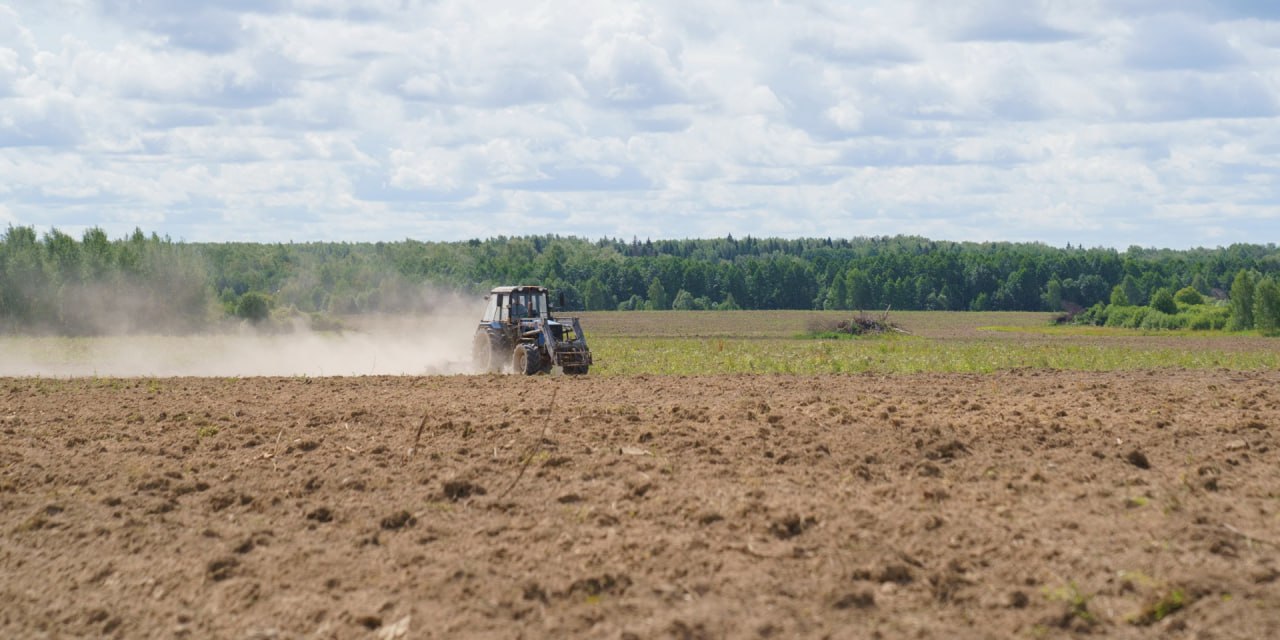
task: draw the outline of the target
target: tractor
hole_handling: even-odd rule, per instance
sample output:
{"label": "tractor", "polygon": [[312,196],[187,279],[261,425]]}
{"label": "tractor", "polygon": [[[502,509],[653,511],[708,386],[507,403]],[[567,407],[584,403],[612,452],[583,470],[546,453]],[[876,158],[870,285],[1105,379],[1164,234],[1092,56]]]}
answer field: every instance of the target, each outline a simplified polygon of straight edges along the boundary
{"label": "tractor", "polygon": [[[593,361],[578,318],[556,318],[551,315],[548,303],[548,291],[545,287],[524,285],[493,288],[486,298],[486,307],[473,339],[473,361],[477,370],[494,373],[503,371],[509,363],[515,373],[527,375],[550,372],[557,365],[568,375],[585,375]],[[564,297],[561,293],[559,307],[564,308]]]}

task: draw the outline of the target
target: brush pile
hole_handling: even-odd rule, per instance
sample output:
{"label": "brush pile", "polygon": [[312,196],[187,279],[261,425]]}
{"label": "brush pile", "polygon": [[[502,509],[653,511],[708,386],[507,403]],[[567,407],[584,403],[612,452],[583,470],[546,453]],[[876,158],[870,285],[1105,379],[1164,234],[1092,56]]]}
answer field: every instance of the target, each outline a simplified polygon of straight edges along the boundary
{"label": "brush pile", "polygon": [[810,320],[808,328],[811,334],[820,335],[867,335],[887,333],[896,333],[907,334],[911,333],[889,320],[889,310],[887,309],[878,316],[873,316],[861,311],[851,318],[847,319],[814,318]]}

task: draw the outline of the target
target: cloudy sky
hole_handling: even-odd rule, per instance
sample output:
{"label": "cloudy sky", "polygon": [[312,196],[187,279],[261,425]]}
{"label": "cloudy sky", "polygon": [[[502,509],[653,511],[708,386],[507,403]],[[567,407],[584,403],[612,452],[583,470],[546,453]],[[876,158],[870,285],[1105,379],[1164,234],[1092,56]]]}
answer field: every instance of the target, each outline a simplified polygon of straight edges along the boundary
{"label": "cloudy sky", "polygon": [[722,1],[572,2],[441,0],[0,0],[0,223],[79,233],[96,224],[118,238],[136,227],[194,241],[433,240],[549,233],[590,237],[853,236],[912,234],[948,240],[1031,240],[1057,245],[1185,247],[1280,241],[1280,2],[1265,0]]}

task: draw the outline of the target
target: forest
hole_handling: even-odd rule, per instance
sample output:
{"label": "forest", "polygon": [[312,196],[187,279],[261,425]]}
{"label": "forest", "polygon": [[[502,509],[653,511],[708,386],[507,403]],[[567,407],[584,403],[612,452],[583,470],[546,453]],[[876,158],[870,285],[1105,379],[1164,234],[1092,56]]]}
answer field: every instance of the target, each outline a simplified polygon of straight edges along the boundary
{"label": "forest", "polygon": [[262,319],[273,314],[307,314],[314,318],[367,313],[430,312],[450,292],[475,298],[497,284],[542,284],[564,294],[570,310],[757,309],[1041,310],[1073,312],[1149,304],[1159,292],[1195,290],[1205,303],[1224,306],[1241,272],[1253,283],[1272,282],[1280,271],[1280,253],[1275,244],[1190,249],[1053,247],[1042,243],[948,242],[908,236],[831,239],[725,238],[673,240],[587,239],[561,236],[499,237],[455,242],[399,241],[394,242],[222,243],[182,242],[140,230],[113,240],[100,228],[87,229],[79,239],[56,229],[40,234],[33,227],[9,226],[0,239],[0,332],[75,335],[152,332],[179,333],[203,330],[218,323]]}

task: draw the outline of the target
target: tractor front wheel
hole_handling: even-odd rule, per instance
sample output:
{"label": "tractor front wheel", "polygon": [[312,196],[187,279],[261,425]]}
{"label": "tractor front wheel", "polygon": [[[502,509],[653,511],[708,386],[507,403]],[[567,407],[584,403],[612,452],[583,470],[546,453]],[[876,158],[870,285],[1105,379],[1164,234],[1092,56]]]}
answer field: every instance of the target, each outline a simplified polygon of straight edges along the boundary
{"label": "tractor front wheel", "polygon": [[533,344],[521,344],[516,347],[513,356],[513,367],[515,372],[527,375],[534,375],[541,371],[540,355],[537,346]]}

